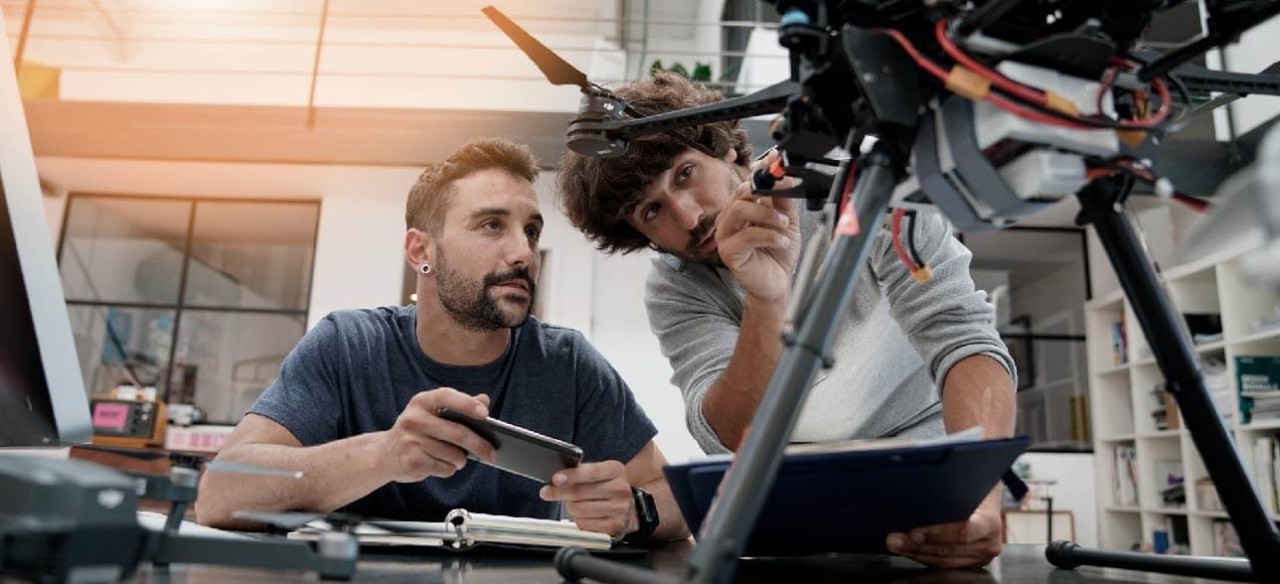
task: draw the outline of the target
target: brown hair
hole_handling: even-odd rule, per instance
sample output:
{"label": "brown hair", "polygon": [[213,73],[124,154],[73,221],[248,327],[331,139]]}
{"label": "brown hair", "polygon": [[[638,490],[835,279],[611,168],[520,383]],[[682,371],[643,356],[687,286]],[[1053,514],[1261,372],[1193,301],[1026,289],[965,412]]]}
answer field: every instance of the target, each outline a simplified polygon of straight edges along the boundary
{"label": "brown hair", "polygon": [[[649,240],[626,221],[626,213],[640,198],[644,190],[656,177],[670,168],[675,158],[689,148],[688,141],[698,143],[706,153],[722,159],[732,148],[737,154],[735,164],[748,165],[752,152],[745,132],[735,120],[712,123],[676,131],[684,137],[684,142],[666,133],[647,136],[631,141],[625,154],[616,158],[584,157],[570,151],[565,154],[558,182],[559,204],[573,224],[606,253],[627,253],[650,246]],[[614,92],[644,114],[649,115],[721,101],[725,97],[715,90],[694,84],[680,76],[668,73],[657,73],[651,78],[620,87]]]}
{"label": "brown hair", "polygon": [[445,161],[428,165],[410,191],[405,212],[406,228],[419,228],[438,235],[443,223],[452,183],[478,171],[494,168],[503,170],[532,183],[537,178],[539,171],[536,161],[528,147],[502,138],[480,138],[468,142],[449,156]]}

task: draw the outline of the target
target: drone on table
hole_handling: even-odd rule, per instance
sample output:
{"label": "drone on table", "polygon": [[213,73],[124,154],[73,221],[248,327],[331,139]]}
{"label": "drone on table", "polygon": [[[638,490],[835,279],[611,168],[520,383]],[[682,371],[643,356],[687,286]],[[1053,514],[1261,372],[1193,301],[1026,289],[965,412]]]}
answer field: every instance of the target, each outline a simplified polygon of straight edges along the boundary
{"label": "drone on table", "polygon": [[[1190,342],[1123,207],[1140,182],[1155,194],[1206,211],[1210,203],[1183,191],[1156,172],[1150,157],[1171,148],[1162,139],[1179,131],[1193,118],[1246,95],[1280,95],[1276,66],[1256,75],[1215,71],[1189,64],[1204,53],[1235,41],[1246,31],[1280,13],[1280,2],[1269,0],[1204,0],[1206,31],[1202,37],[1161,54],[1143,49],[1140,40],[1155,14],[1183,3],[1177,0],[764,0],[778,9],[778,42],[789,51],[790,78],[751,94],[701,106],[659,113],[643,112],[596,84],[491,6],[483,12],[524,51],[553,85],[576,85],[582,92],[580,110],[567,129],[567,148],[583,157],[619,157],[631,143],[660,132],[695,148],[682,128],[767,114],[778,114],[768,128],[782,155],[778,164],[753,173],[753,186],[762,194],[805,198],[809,208],[832,214],[834,238],[815,282],[806,288],[808,258],[802,260],[789,321],[800,325],[783,338],[784,350],[743,446],[702,529],[682,581],[727,582],[766,497],[813,377],[829,359],[835,321],[844,313],[876,228],[893,207],[893,226],[910,210],[939,210],[960,231],[998,230],[1072,195],[1080,202],[1079,225],[1092,224],[1110,259],[1195,444],[1239,534],[1248,561],[1165,558],[1091,551],[1060,544],[1046,551],[1059,567],[1093,564],[1225,578],[1280,582],[1280,537],[1258,499],[1207,394]],[[626,582],[667,582],[671,579],[569,550],[558,563],[563,575]],[[903,249],[894,234],[894,249],[921,283],[928,275]],[[799,187],[774,192],[770,187],[783,176],[799,177]],[[838,167],[834,176],[815,170],[814,164]],[[1280,238],[1280,218],[1272,232]]]}
{"label": "drone on table", "polygon": [[[354,574],[358,548],[353,532],[357,519],[345,520],[335,513],[330,522],[336,529],[323,534],[316,545],[276,538],[230,537],[183,533],[180,529],[185,509],[195,501],[201,472],[228,472],[300,478],[301,472],[270,469],[226,461],[207,461],[196,455],[85,446],[80,447],[145,459],[169,458],[171,465],[167,475],[121,472],[86,461],[13,456],[0,457],[0,530],[0,573],[40,582],[115,582],[130,576],[143,561],[161,567],[173,563],[218,565],[317,572],[324,579],[349,579]],[[169,502],[168,518],[162,528],[152,528],[139,521],[138,506],[139,499]]]}

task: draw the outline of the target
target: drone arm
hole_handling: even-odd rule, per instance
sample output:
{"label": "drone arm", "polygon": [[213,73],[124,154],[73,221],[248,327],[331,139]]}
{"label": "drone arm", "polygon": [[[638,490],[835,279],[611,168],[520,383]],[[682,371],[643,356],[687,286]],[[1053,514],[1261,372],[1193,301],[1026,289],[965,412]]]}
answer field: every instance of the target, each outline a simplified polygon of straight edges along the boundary
{"label": "drone arm", "polygon": [[1280,75],[1266,72],[1255,74],[1248,74],[1217,71],[1194,65],[1183,65],[1172,73],[1184,83],[1189,91],[1199,93],[1217,92],[1241,95],[1250,95],[1254,94],[1280,96]]}
{"label": "drone arm", "polygon": [[601,131],[630,139],[650,134],[658,133],[715,122],[748,117],[780,111],[791,97],[799,94],[800,85],[788,79],[748,95],[701,106],[679,110],[637,119],[612,122],[584,123],[575,124],[583,129]]}
{"label": "drone arm", "polygon": [[1139,73],[1141,82],[1148,83],[1212,49],[1235,41],[1242,33],[1275,16],[1280,13],[1280,3],[1272,0],[1255,0],[1251,2],[1245,2],[1222,0],[1207,0],[1209,32],[1204,37],[1190,42],[1179,47],[1143,68]]}
{"label": "drone arm", "polygon": [[[240,567],[311,571],[317,571],[323,579],[349,579],[355,570],[356,552],[353,539],[348,549],[345,541],[338,541],[336,546],[322,540],[315,551],[304,542],[267,538],[237,539],[191,536],[181,536],[153,534],[149,547],[148,559],[156,564],[199,564]],[[333,533],[341,538],[352,538],[350,534]]]}

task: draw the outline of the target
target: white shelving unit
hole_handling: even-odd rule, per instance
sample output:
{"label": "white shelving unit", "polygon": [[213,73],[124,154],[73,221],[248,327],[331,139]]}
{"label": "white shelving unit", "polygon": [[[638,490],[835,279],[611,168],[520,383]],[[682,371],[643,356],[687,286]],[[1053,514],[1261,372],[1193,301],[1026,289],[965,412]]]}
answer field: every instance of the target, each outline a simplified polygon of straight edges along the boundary
{"label": "white shelving unit", "polygon": [[[1186,429],[1159,430],[1150,412],[1157,406],[1149,391],[1164,381],[1128,301],[1117,289],[1088,302],[1085,307],[1090,378],[1090,396],[1098,498],[1099,545],[1104,549],[1129,551],[1135,545],[1153,543],[1153,532],[1171,522],[1186,522],[1187,544],[1194,555],[1214,555],[1213,522],[1226,519],[1226,512],[1199,508],[1195,483],[1208,475]],[[1224,332],[1222,340],[1196,346],[1196,352],[1202,359],[1215,358],[1226,363],[1234,410],[1229,429],[1250,478],[1256,480],[1252,448],[1258,436],[1280,435],[1280,421],[1273,420],[1241,425],[1234,358],[1238,356],[1280,355],[1280,328],[1258,331],[1253,327],[1255,319],[1274,315],[1280,294],[1251,286],[1240,274],[1238,259],[1242,249],[1205,258],[1164,272],[1162,279],[1176,310],[1182,313],[1220,313]],[[1136,451],[1137,505],[1120,506],[1114,480],[1116,469],[1114,449],[1132,447]],[[1168,460],[1181,463],[1187,502],[1184,508],[1163,507],[1156,465],[1168,466]],[[1113,349],[1112,324],[1123,317],[1129,346],[1121,358]],[[1275,508],[1270,509],[1273,519],[1280,520]]]}

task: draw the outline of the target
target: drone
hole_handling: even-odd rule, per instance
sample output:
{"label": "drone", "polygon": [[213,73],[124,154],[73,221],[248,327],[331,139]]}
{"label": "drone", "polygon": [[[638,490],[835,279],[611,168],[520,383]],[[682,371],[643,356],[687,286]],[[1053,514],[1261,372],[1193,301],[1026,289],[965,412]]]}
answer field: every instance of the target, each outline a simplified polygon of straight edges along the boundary
{"label": "drone", "polygon": [[[783,335],[783,352],[746,439],[698,536],[698,543],[680,582],[727,582],[763,504],[816,370],[831,362],[832,328],[846,310],[872,240],[892,206],[894,226],[908,210],[940,211],[960,232],[999,230],[1071,196],[1081,203],[1077,224],[1094,226],[1194,442],[1238,532],[1247,560],[1180,558],[1086,550],[1060,541],[1045,552],[1058,567],[1097,565],[1223,578],[1280,582],[1280,536],[1260,503],[1210,400],[1189,339],[1123,207],[1138,184],[1149,185],[1152,194],[1207,212],[1213,203],[1179,190],[1168,176],[1160,176],[1150,158],[1177,145],[1165,140],[1198,116],[1247,95],[1280,95],[1278,67],[1254,75],[1216,71],[1190,64],[1207,51],[1227,45],[1255,26],[1280,13],[1280,2],[1272,0],[1204,0],[1207,32],[1201,37],[1161,54],[1143,49],[1140,40],[1154,15],[1184,2],[1170,0],[762,0],[778,8],[778,42],[789,51],[789,78],[750,94],[710,104],[659,113],[642,112],[584,75],[491,6],[482,11],[527,55],[553,85],[577,85],[583,96],[565,135],[568,149],[586,158],[622,156],[630,143],[661,132],[688,144],[677,129],[774,113],[768,130],[782,161],[751,176],[756,193],[804,198],[809,209],[830,214],[833,239],[814,283],[798,276],[787,321],[800,324]],[[556,560],[562,576],[623,582],[670,582],[670,577],[592,557],[568,547]],[[801,187],[776,191],[770,188],[784,176],[799,178]],[[823,181],[813,164],[836,166],[836,172]],[[912,263],[893,235],[900,260]],[[1244,184],[1241,192],[1262,191]]]}
{"label": "drone", "polygon": [[[195,501],[202,467],[204,472],[228,472],[300,478],[301,472],[270,469],[226,461],[208,461],[198,455],[155,452],[79,445],[83,447],[149,460],[167,457],[172,462],[167,475],[121,472],[86,461],[13,456],[0,457],[0,510],[0,572],[38,582],[115,582],[131,576],[143,561],[162,568],[172,563],[205,564],[317,572],[322,579],[350,580],[355,570],[358,548],[353,532],[357,520],[345,520],[336,513],[329,521],[336,529],[321,535],[318,545],[272,538],[226,538],[180,533],[180,526],[187,507]],[[139,499],[167,501],[171,507],[163,529],[153,529],[141,524],[137,511]]]}

